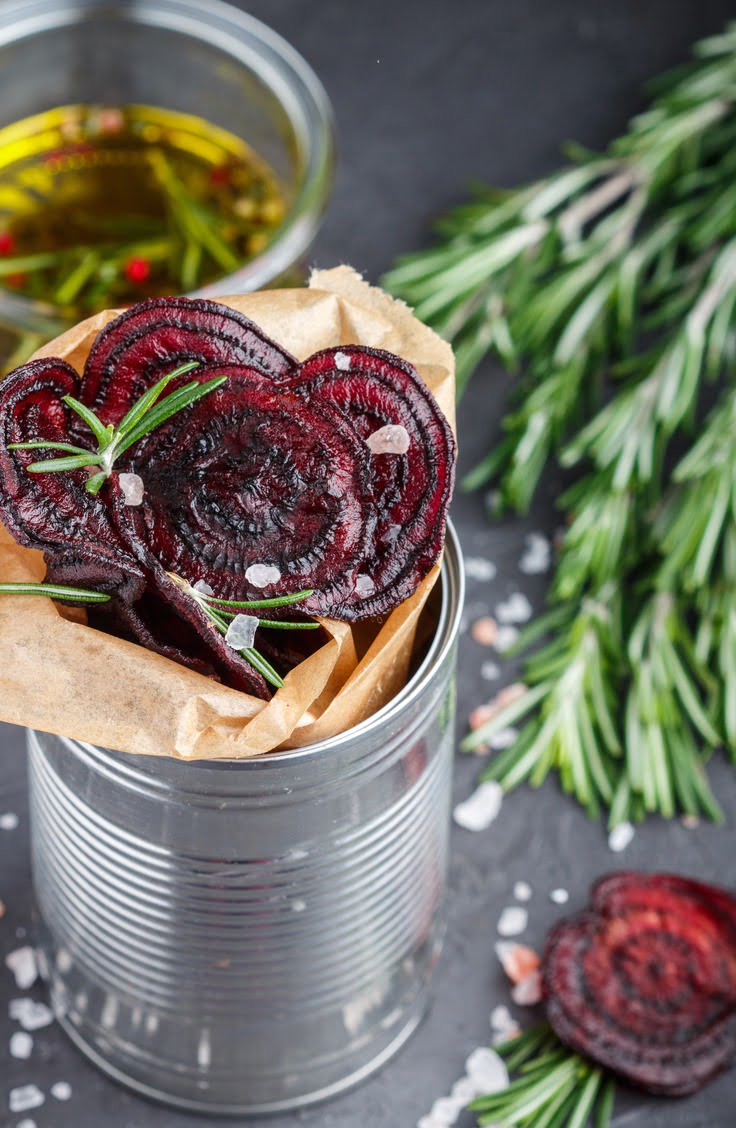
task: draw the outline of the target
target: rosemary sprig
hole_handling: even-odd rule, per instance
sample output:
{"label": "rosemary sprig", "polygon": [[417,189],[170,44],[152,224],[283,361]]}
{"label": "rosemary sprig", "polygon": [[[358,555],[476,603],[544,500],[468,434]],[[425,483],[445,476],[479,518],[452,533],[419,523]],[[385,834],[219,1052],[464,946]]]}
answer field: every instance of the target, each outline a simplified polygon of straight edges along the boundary
{"label": "rosemary sprig", "polygon": [[0,595],[14,595],[18,596],[33,595],[38,595],[61,601],[69,601],[96,604],[108,602],[111,597],[107,594],[91,590],[50,584],[20,583],[0,583]]}
{"label": "rosemary sprig", "polygon": [[[400,260],[384,281],[455,346],[461,391],[479,360],[491,350],[519,371],[515,405],[503,421],[504,436],[465,480],[467,488],[494,482],[495,508],[527,509],[550,458],[579,475],[560,500],[569,517],[550,592],[551,610],[521,640],[551,636],[527,664],[527,692],[466,739],[465,748],[478,748],[497,730],[517,720],[526,722],[516,743],[495,757],[485,773],[510,788],[527,779],[538,785],[553,768],[591,814],[607,807],[611,824],[656,810],[669,817],[678,810],[720,817],[703,768],[712,748],[725,742],[736,759],[736,466],[732,438],[736,415],[733,372],[736,353],[736,25],[696,46],[694,63],[660,81],[655,101],[603,155],[572,149],[572,167],[511,192],[486,191],[442,222],[437,246]],[[672,447],[686,448],[708,381],[720,381],[723,390],[701,436],[672,472]]]}
{"label": "rosemary sprig", "polygon": [[165,376],[143,394],[117,426],[104,424],[91,409],[72,396],[65,396],[64,401],[87,425],[98,442],[97,451],[89,450],[72,444],[36,439],[7,445],[9,450],[49,449],[67,452],[69,457],[48,459],[31,463],[26,469],[31,473],[62,472],[99,465],[100,470],[89,477],[85,485],[88,492],[96,495],[110,475],[118,457],[146,435],[177,413],[216,389],[226,382],[226,376],[216,377],[201,384],[193,381],[160,399],[161,394],[174,379],[198,367],[198,362],[190,361]]}
{"label": "rosemary sprig", "polygon": [[[314,593],[310,588],[286,595],[261,600],[239,601],[221,599],[193,585],[175,573],[167,573],[170,579],[196,603],[208,619],[214,624],[221,635],[226,636],[231,622],[242,612],[263,609],[270,609],[292,605],[302,602]],[[277,688],[282,688],[284,684],[283,679],[268,661],[253,647],[248,647],[238,651],[264,678],[267,682]],[[273,621],[268,619],[257,618],[258,627],[282,629],[297,629],[306,630],[319,629],[320,624],[314,621],[300,622]]]}
{"label": "rosemary sprig", "polygon": [[470,1104],[480,1126],[499,1124],[513,1128],[582,1128],[592,1121],[596,1128],[608,1128],[611,1122],[615,1095],[615,1082],[606,1072],[564,1046],[546,1024],[527,1031],[496,1049],[505,1060],[509,1071],[518,1074],[507,1088],[491,1095],[478,1098]]}

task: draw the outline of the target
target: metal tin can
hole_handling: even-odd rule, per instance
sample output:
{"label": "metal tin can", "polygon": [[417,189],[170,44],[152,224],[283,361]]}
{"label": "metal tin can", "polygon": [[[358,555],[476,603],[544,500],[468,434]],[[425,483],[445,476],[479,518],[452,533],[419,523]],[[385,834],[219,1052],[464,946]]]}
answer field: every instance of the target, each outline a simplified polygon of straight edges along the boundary
{"label": "metal tin can", "polygon": [[447,856],[453,747],[454,681],[463,584],[458,543],[450,529],[442,572],[439,618],[430,650],[404,690],[378,714],[339,737],[302,749],[244,761],[191,762],[120,754],[59,737],[29,732],[33,878],[42,921],[38,961],[49,984],[54,1013],[77,1046],[107,1074],[148,1096],[187,1109],[226,1114],[251,1114],[295,1108],[328,1097],[359,1081],[386,1062],[411,1034],[423,1014],[442,936],[442,901]]}

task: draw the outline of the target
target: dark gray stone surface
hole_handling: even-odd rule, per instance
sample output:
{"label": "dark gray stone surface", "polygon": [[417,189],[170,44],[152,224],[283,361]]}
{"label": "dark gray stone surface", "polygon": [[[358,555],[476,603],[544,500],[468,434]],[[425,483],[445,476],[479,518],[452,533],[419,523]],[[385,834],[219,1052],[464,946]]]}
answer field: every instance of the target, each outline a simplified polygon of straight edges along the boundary
{"label": "dark gray stone surface", "polygon": [[[318,70],[335,104],[340,140],[340,162],[334,199],[312,258],[319,265],[349,261],[375,280],[396,253],[423,244],[431,216],[463,195],[473,177],[507,185],[554,167],[560,143],[568,138],[602,146],[642,104],[641,84],[665,66],[683,60],[692,39],[720,28],[734,10],[726,0],[623,0],[615,4],[579,0],[372,0],[361,4],[339,0],[254,0],[245,6],[290,38]],[[729,821],[725,827],[687,830],[679,823],[652,822],[641,829],[623,857],[608,851],[605,835],[551,784],[538,793],[522,790],[508,799],[496,824],[480,835],[455,829],[449,895],[449,937],[438,972],[434,1008],[413,1040],[387,1069],[354,1092],[316,1110],[259,1122],[277,1128],[411,1128],[461,1074],[467,1053],[487,1040],[489,1009],[509,997],[493,952],[496,922],[516,879],[534,886],[527,939],[537,946],[561,911],[547,899],[550,888],[566,886],[572,910],[583,904],[588,886],[599,873],[625,865],[637,868],[666,867],[722,883],[734,881],[736,773],[719,760],[711,772]],[[8,1000],[18,993],[10,974],[0,966],[0,1125],[13,1128],[28,1116],[41,1128],[193,1128],[204,1121],[150,1105],[106,1081],[81,1059],[54,1025],[36,1033],[32,1058],[20,1062],[9,1055]],[[493,583],[470,582],[469,603],[473,617],[518,589],[540,607],[547,579],[520,575],[518,568],[525,532],[554,530],[553,483],[549,482],[529,519],[487,527],[480,498],[458,498],[453,513],[467,554],[491,558],[499,570]],[[16,812],[20,827],[0,832],[0,896],[8,908],[0,927],[0,959],[23,941],[32,926],[22,734],[0,727],[0,812]],[[733,1075],[722,1078],[694,1100],[669,1103],[628,1095],[618,1104],[615,1125],[632,1128],[726,1128],[736,1123],[736,1088]],[[498,368],[486,367],[462,404],[460,427],[463,461],[468,466],[493,438],[508,380]],[[481,659],[492,656],[466,637],[460,651],[459,722],[497,687],[480,679]],[[46,1091],[59,1079],[71,1083],[72,1097],[66,1104],[48,1096],[40,1109],[14,1117],[7,1112],[8,1090],[32,1082]],[[458,761],[456,795],[464,798],[472,789],[478,761]]]}

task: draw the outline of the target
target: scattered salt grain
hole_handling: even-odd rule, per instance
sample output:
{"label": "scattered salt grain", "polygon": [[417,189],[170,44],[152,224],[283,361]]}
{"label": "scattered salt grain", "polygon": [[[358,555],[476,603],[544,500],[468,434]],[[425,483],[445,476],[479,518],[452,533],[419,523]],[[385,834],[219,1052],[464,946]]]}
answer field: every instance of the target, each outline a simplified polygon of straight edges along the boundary
{"label": "scattered salt grain", "polygon": [[533,891],[531,886],[526,881],[517,881],[513,887],[513,895],[518,901],[527,902],[531,900]]}
{"label": "scattered salt grain", "polygon": [[302,899],[294,899],[291,903],[292,911],[297,912],[301,912],[305,911],[306,907],[306,902]]}
{"label": "scattered salt grain", "polygon": [[567,889],[560,887],[552,890],[549,895],[551,901],[556,904],[563,905],[569,901],[569,893]]}
{"label": "scattered salt grain", "polygon": [[334,363],[337,368],[342,371],[348,371],[350,367],[350,360],[349,356],[342,352],[336,352],[334,355]]}
{"label": "scattered salt grain", "polygon": [[203,580],[199,580],[192,586],[192,590],[205,596],[213,596],[214,592],[210,585]]}
{"label": "scattered salt grain", "polygon": [[516,1024],[508,1008],[504,1005],[498,1005],[491,1011],[489,1020],[491,1029],[495,1031],[506,1031]]}
{"label": "scattered salt grain", "polygon": [[142,505],[145,492],[144,482],[139,475],[132,473],[120,473],[118,477],[118,481],[123,494],[126,506],[134,507]]}
{"label": "scattered salt grain", "polygon": [[454,1101],[461,1102],[461,1107],[465,1107],[468,1103],[474,1099],[477,1094],[476,1088],[472,1081],[467,1077],[462,1077],[452,1085],[451,1097]]}
{"label": "scattered salt grain", "polygon": [[405,454],[410,448],[410,439],[407,429],[401,425],[387,424],[371,434],[366,440],[367,445],[373,454]]}
{"label": "scattered salt grain", "polygon": [[10,831],[15,830],[19,824],[19,818],[14,812],[6,812],[0,816],[0,830]]}
{"label": "scattered salt grain", "polygon": [[633,825],[629,822],[623,822],[614,827],[608,837],[608,845],[610,850],[617,853],[624,851],[632,841],[635,832]]}
{"label": "scattered salt grain", "polygon": [[471,635],[474,640],[481,645],[486,646],[495,646],[498,633],[498,627],[496,621],[489,616],[485,616],[476,620],[471,627]]}
{"label": "scattered salt grain", "polygon": [[536,952],[530,947],[508,940],[495,942],[495,951],[505,973],[514,984],[519,984],[540,967],[540,959]]}
{"label": "scattered salt grain", "polygon": [[37,1128],[35,1121],[26,1118],[21,1121],[17,1122],[16,1128]]}
{"label": "scattered salt grain", "polygon": [[10,952],[5,959],[5,964],[14,975],[17,987],[21,990],[26,990],[31,987],[38,977],[38,970],[34,950],[27,945]]}
{"label": "scattered salt grain", "polygon": [[9,1012],[10,1018],[18,1022],[25,1031],[32,1032],[47,1026],[53,1022],[53,1012],[44,1004],[28,998],[17,998],[9,1001]]}
{"label": "scattered salt grain", "polygon": [[238,614],[229,625],[224,641],[232,648],[239,651],[253,647],[258,626],[258,618],[252,615]]}
{"label": "scattered salt grain", "polygon": [[500,676],[501,670],[497,663],[490,660],[486,660],[481,664],[480,673],[483,680],[490,681],[497,680]]}
{"label": "scattered salt grain", "polygon": [[479,1047],[471,1053],[465,1064],[466,1074],[475,1086],[479,1094],[490,1094],[498,1092],[508,1087],[509,1081],[508,1071],[501,1057],[494,1051],[485,1047]]}
{"label": "scattered salt grain", "polygon": [[500,624],[512,624],[525,623],[531,618],[533,611],[530,601],[523,593],[515,592],[506,600],[496,607],[495,616]]}
{"label": "scattered salt grain", "polygon": [[10,1090],[8,1103],[10,1112],[15,1113],[23,1112],[40,1107],[44,1102],[45,1098],[44,1095],[36,1085],[31,1084]]}
{"label": "scattered salt grain", "polygon": [[501,654],[514,645],[519,636],[519,630],[514,626],[509,624],[505,624],[498,627],[496,634],[495,647]]}
{"label": "scattered salt grain", "polygon": [[497,817],[501,809],[503,798],[503,791],[498,781],[485,781],[479,785],[475,792],[467,799],[456,806],[453,813],[454,822],[465,829],[473,831],[480,831],[488,828]]}
{"label": "scattered salt grain", "polygon": [[358,574],[355,583],[354,591],[361,598],[367,598],[375,592],[375,584],[371,577],[366,574]]}
{"label": "scattered salt grain", "polygon": [[451,1097],[439,1097],[433,1104],[429,1114],[430,1122],[435,1121],[444,1128],[452,1128],[464,1106],[460,1101]]}
{"label": "scattered salt grain", "polygon": [[65,1081],[59,1081],[52,1085],[50,1091],[51,1095],[57,1100],[62,1101],[68,1101],[72,1095],[72,1089],[70,1084]]}
{"label": "scattered salt grain", "polygon": [[541,1002],[542,996],[542,980],[540,970],[535,970],[513,987],[511,993],[514,1003],[520,1006],[534,1006]]}
{"label": "scattered salt grain", "polygon": [[512,747],[518,738],[519,734],[518,730],[513,727],[506,727],[491,735],[488,739],[488,745],[492,751],[500,751]]}
{"label": "scattered salt grain", "polygon": [[264,564],[257,563],[249,566],[245,573],[245,578],[247,582],[258,588],[263,588],[278,583],[281,578],[281,574],[279,568],[274,565]]}
{"label": "scattered salt grain", "polygon": [[551,547],[549,539],[544,535],[537,533],[529,533],[525,539],[525,550],[521,558],[519,565],[521,572],[527,574],[540,574],[545,572],[549,569],[551,560]]}
{"label": "scattered salt grain", "polygon": [[16,1031],[11,1036],[9,1043],[9,1050],[12,1057],[22,1060],[26,1060],[30,1057],[33,1047],[33,1039],[30,1034],[23,1031]]}
{"label": "scattered salt grain", "polygon": [[497,924],[497,930],[500,935],[506,937],[510,937],[518,935],[526,929],[528,922],[528,914],[527,910],[519,906],[509,906],[504,909]]}
{"label": "scattered salt grain", "polygon": [[491,581],[495,577],[497,572],[496,565],[491,561],[487,559],[479,557],[466,557],[464,562],[465,574],[467,578],[483,582]]}

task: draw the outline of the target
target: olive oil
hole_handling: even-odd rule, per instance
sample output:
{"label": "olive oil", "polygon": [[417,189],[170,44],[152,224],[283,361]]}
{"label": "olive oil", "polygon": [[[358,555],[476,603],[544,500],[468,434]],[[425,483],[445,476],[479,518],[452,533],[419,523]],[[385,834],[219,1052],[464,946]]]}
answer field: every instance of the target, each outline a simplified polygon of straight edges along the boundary
{"label": "olive oil", "polygon": [[[75,105],[60,107],[0,129],[0,286],[18,295],[48,303],[58,308],[60,320],[70,323],[98,310],[160,295],[190,292],[231,272],[264,250],[286,216],[288,194],[272,169],[246,142],[198,117],[143,105],[108,107]],[[40,342],[28,337],[18,343],[12,363],[21,363],[23,351]]]}

